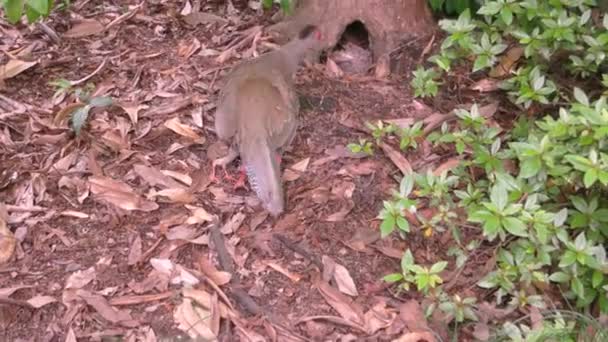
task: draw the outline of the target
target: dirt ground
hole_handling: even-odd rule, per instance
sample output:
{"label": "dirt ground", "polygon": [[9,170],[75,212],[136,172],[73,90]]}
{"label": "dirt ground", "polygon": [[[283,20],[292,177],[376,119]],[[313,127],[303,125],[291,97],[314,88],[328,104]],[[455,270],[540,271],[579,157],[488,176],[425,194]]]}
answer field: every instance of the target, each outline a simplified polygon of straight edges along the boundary
{"label": "dirt ground", "polygon": [[[201,10],[231,19],[191,27],[179,19],[182,1],[154,1],[134,12],[135,1],[79,1],[67,12],[56,12],[46,23],[61,39],[56,42],[40,27],[2,25],[1,50],[27,49],[37,64],[5,81],[0,92],[0,203],[6,204],[8,226],[18,240],[14,258],[0,267],[0,340],[7,341],[94,341],[114,339],[134,341],[184,340],[190,332],[217,333],[221,340],[299,340],[390,340],[411,333],[409,341],[429,340],[427,328],[446,339],[448,331],[437,316],[427,321],[422,315],[420,297],[412,292],[400,292],[380,280],[384,275],[398,271],[402,251],[410,247],[419,264],[430,264],[438,260],[451,261],[443,278],[453,282],[451,290],[484,298],[472,285],[491,255],[478,255],[456,275],[453,257],[447,256],[450,238],[443,233],[426,239],[416,228],[405,238],[396,234],[381,240],[377,214],[402,176],[394,162],[379,148],[370,158],[351,153],[344,146],[370,136],[359,129],[365,121],[414,118],[421,119],[471,101],[471,96],[449,87],[438,102],[425,104],[414,100],[408,83],[431,36],[410,44],[398,53],[399,71],[386,79],[367,77],[332,77],[321,63],[301,70],[296,80],[302,103],[301,125],[291,151],[285,154],[283,164],[287,203],[286,212],[276,219],[267,216],[250,191],[210,181],[211,161],[226,150],[213,133],[213,115],[217,93],[226,72],[250,51],[251,43],[238,49],[222,64],[217,59],[242,32],[256,25],[267,25],[270,16],[235,2],[236,11],[227,14],[224,2],[203,2]],[[73,94],[53,97],[57,88],[48,83],[61,79],[76,81],[92,76],[72,88],[84,88],[91,83],[93,94],[113,97],[113,106],[92,109],[80,136],[76,138],[61,115],[75,102]],[[433,169],[453,156],[433,151],[425,142],[418,150],[403,155],[415,170]],[[218,260],[217,236],[221,236],[235,272],[224,271]],[[122,19],[101,33],[94,22],[74,28],[80,16],[107,24],[123,15]],[[466,341],[471,329],[465,326],[460,336]],[[228,170],[238,171],[238,160]],[[255,300],[249,307],[243,298]],[[192,321],[197,312],[203,319]]]}

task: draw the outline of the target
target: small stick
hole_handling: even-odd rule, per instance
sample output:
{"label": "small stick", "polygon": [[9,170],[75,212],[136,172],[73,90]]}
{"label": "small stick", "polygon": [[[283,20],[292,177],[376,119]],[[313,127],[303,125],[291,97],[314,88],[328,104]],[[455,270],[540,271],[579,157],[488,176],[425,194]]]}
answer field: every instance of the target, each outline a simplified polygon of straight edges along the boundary
{"label": "small stick", "polygon": [[293,251],[301,255],[309,260],[314,264],[321,270],[324,268],[322,264],[317,257],[313,255],[307,251],[303,248],[297,245],[291,241],[286,237],[279,234],[273,234],[273,237],[283,244],[288,248]]}
{"label": "small stick", "polygon": [[79,80],[73,81],[69,81],[71,86],[74,86],[82,83],[85,82],[94,76],[101,71],[107,62],[108,58],[106,57],[98,67],[98,68],[89,75]]}

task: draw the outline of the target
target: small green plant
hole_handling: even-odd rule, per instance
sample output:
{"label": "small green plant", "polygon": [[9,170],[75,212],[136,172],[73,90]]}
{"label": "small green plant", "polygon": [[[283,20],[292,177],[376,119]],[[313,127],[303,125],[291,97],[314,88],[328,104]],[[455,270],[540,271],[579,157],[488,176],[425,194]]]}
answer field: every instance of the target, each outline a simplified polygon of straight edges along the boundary
{"label": "small green plant", "polygon": [[434,12],[443,13],[450,15],[459,14],[468,9],[478,9],[478,1],[472,0],[428,0],[429,5]]}
{"label": "small green plant", "polygon": [[25,14],[30,24],[42,17],[47,17],[50,13],[54,5],[54,0],[2,0],[1,3],[6,17],[10,23],[15,24],[20,20],[23,14]]}
{"label": "small green plant", "polygon": [[293,1],[291,0],[261,0],[264,9],[270,9],[274,3],[278,3],[279,4],[282,11],[288,15],[291,15],[293,12]]}
{"label": "small green plant", "polygon": [[408,248],[405,252],[401,260],[401,264],[402,272],[388,275],[384,277],[384,280],[388,282],[402,282],[401,287],[409,291],[410,284],[415,284],[418,291],[422,291],[423,293],[427,294],[443,282],[442,278],[438,275],[447,267],[447,262],[441,261],[433,264],[430,268],[419,265],[415,263],[411,252]]}
{"label": "small green plant", "polygon": [[368,155],[373,155],[373,144],[365,139],[360,139],[358,143],[351,143],[346,146],[348,147],[351,152],[356,153],[364,153]]}
{"label": "small green plant", "polygon": [[418,67],[418,69],[413,72],[414,77],[411,84],[414,89],[414,97],[423,97],[436,96],[438,91],[439,83],[435,79],[440,75],[433,69],[426,69],[422,67]]}

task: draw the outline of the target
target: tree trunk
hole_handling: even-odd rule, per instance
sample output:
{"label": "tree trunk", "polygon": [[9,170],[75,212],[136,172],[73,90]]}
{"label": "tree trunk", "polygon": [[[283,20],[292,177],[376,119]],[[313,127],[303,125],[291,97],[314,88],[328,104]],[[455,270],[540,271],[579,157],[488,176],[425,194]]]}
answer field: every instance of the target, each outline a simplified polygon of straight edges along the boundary
{"label": "tree trunk", "polygon": [[272,26],[269,31],[279,41],[284,41],[294,37],[301,28],[308,24],[313,24],[321,27],[327,40],[326,49],[336,46],[348,25],[358,21],[364,25],[368,33],[369,46],[372,53],[373,60],[377,61],[396,49],[404,39],[422,34],[432,29],[434,25],[433,17],[427,5],[427,0],[298,0],[293,15],[281,22]]}

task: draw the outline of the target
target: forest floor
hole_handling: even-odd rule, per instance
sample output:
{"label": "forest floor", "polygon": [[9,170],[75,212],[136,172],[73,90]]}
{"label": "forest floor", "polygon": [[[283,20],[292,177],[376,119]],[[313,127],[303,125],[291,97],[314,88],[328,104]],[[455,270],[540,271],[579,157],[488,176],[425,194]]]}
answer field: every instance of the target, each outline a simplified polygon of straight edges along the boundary
{"label": "forest floor", "polygon": [[[104,340],[115,335],[130,341],[166,340],[197,333],[201,336],[218,335],[223,341],[269,339],[278,335],[280,340],[387,340],[401,337],[401,341],[433,340],[430,330],[447,339],[449,330],[436,314],[427,321],[422,314],[422,297],[414,292],[398,292],[381,277],[398,271],[403,250],[410,247],[418,264],[431,264],[439,260],[454,261],[447,252],[453,242],[448,233],[426,237],[416,229],[404,239],[395,234],[380,240],[378,212],[401,178],[404,163],[421,172],[449,164],[454,155],[433,149],[424,141],[413,153],[390,155],[399,145],[377,150],[371,158],[351,153],[345,145],[370,136],[362,128],[365,121],[428,119],[473,101],[470,79],[454,80],[434,104],[415,101],[408,83],[432,35],[411,42],[395,56],[400,66],[386,80],[367,76],[332,77],[321,63],[299,71],[296,87],[302,98],[301,125],[291,151],[283,156],[287,211],[277,219],[268,216],[250,191],[210,181],[211,161],[226,151],[213,132],[213,112],[223,75],[242,58],[250,58],[252,49],[267,50],[262,41],[245,44],[229,53],[226,47],[250,27],[269,24],[270,15],[241,6],[228,14],[225,4],[204,3],[201,10],[219,16],[204,19],[208,22],[191,27],[181,17],[182,1],[148,2],[142,9],[134,10],[136,1],[75,2],[68,12],[56,12],[46,23],[60,38],[56,41],[39,26],[1,26],[0,47],[37,63],[19,65],[23,70],[0,85],[0,201],[0,213],[18,240],[14,258],[0,268],[0,341],[59,341]],[[111,96],[115,103],[110,107],[93,109],[80,136],[76,138],[61,115],[74,108],[74,94],[54,96],[57,88],[49,83],[61,79],[75,81],[91,76],[71,89],[90,87],[94,96]],[[464,269],[449,268],[442,274],[450,292],[492,301],[473,284],[493,266],[492,247],[470,259]],[[234,266],[234,273],[226,272],[217,260],[228,255]],[[472,337],[472,326],[462,326],[462,340]],[[77,24],[77,16],[96,20]],[[238,161],[229,166],[236,173]]]}

